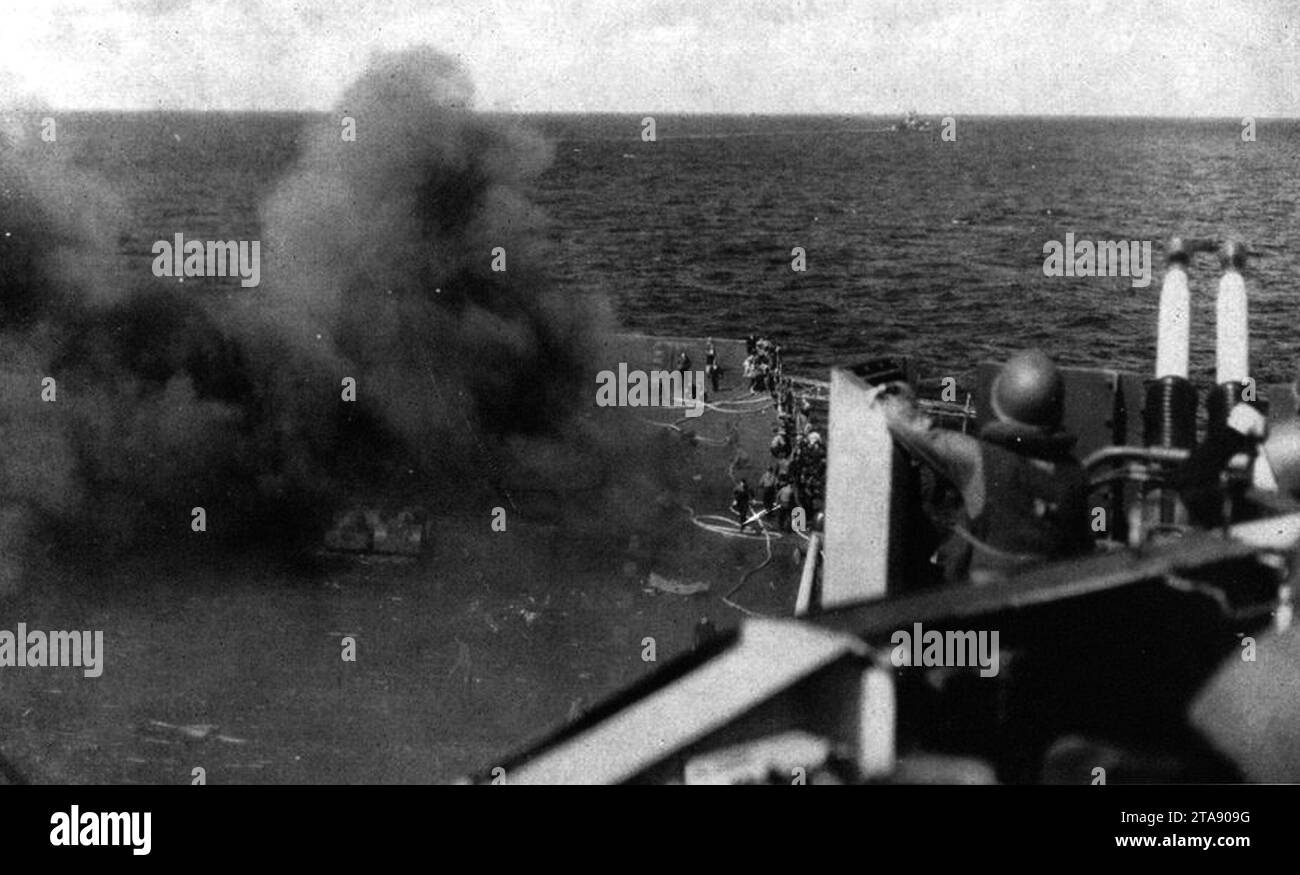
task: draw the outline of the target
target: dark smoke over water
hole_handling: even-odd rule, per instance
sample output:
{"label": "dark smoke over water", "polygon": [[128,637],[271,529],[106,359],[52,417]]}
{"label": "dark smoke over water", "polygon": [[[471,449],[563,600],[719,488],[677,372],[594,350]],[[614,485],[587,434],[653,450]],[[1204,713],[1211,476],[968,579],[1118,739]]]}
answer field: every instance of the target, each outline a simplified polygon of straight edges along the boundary
{"label": "dark smoke over water", "polygon": [[[274,292],[254,321],[272,328],[308,371],[335,375],[330,389],[336,396],[340,377],[351,374],[367,388],[364,408],[432,468],[445,467],[431,456],[476,458],[481,435],[545,432],[577,396],[581,366],[590,356],[593,331],[608,323],[605,302],[578,299],[547,281],[542,221],[524,192],[551,160],[546,142],[510,124],[487,120],[463,108],[473,100],[468,78],[451,60],[424,49],[379,60],[343,97],[336,116],[323,120],[303,138],[308,145],[297,167],[264,207],[262,224]],[[348,143],[340,136],[340,115],[356,119],[357,141]],[[493,253],[504,249],[507,271],[492,271]]]}
{"label": "dark smoke over water", "polygon": [[[349,89],[335,112],[302,132],[302,157],[262,208],[262,284],[217,307],[174,287],[162,290],[152,275],[123,284],[116,246],[125,211],[104,184],[48,157],[35,131],[7,121],[0,162],[0,433],[5,450],[0,465],[0,592],[17,584],[24,563],[55,544],[75,544],[99,555],[189,538],[190,508],[204,506],[211,538],[244,541],[255,532],[287,543],[317,537],[332,508],[363,485],[373,493],[392,478],[413,474],[436,491],[445,510],[501,502],[489,484],[505,469],[554,470],[576,428],[571,418],[597,335],[612,325],[606,302],[573,295],[547,281],[545,227],[525,194],[550,157],[546,143],[510,123],[474,115],[470,80],[453,61],[426,49],[381,58]],[[56,378],[57,401],[41,401],[43,377]],[[355,143],[340,136],[343,115],[356,120]],[[356,404],[341,402],[346,377],[356,380]],[[491,270],[497,248],[505,250],[506,272]]]}

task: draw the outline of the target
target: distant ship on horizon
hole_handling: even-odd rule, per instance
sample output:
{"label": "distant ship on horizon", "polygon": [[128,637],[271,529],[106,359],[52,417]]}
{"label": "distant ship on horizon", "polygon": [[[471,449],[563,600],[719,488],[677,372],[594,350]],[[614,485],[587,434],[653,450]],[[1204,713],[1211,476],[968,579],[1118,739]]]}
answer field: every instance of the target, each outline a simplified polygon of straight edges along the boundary
{"label": "distant ship on horizon", "polygon": [[932,128],[930,122],[920,118],[914,110],[909,110],[900,122],[890,126],[890,131],[928,131]]}

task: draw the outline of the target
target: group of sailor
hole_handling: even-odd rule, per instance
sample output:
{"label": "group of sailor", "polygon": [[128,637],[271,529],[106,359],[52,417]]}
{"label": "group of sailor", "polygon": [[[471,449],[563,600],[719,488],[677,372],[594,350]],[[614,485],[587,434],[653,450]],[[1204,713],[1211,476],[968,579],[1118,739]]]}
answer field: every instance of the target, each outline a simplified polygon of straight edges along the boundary
{"label": "group of sailor", "polygon": [[789,427],[783,419],[782,431],[773,437],[770,449],[775,461],[771,469],[778,481],[792,483],[799,505],[815,514],[821,511],[825,496],[826,466],[826,449],[820,433],[815,431],[805,415],[801,415],[799,419],[802,424],[796,431],[793,417],[789,421]]}
{"label": "group of sailor", "polygon": [[781,347],[771,342],[768,338],[750,334],[747,339],[747,355],[743,363],[743,374],[745,379],[749,380],[753,392],[775,391],[782,378],[782,366]]}
{"label": "group of sailor", "polygon": [[788,471],[782,472],[777,465],[772,465],[765,470],[759,482],[761,504],[757,509],[747,481],[743,478],[735,485],[731,510],[737,515],[740,530],[744,531],[747,526],[752,526],[761,532],[760,518],[775,514],[776,526],[780,531],[791,532],[795,510],[802,505],[794,483]]}
{"label": "group of sailor", "polygon": [[792,530],[795,510],[801,507],[812,517],[823,511],[826,489],[826,449],[820,433],[816,431],[810,418],[811,405],[807,398],[796,395],[794,382],[781,374],[781,347],[767,339],[751,334],[747,340],[748,357],[745,362],[745,376],[751,379],[751,391],[769,393],[776,404],[778,424],[769,449],[775,461],[764,471],[759,483],[760,506],[756,512],[751,512],[754,502],[748,482],[742,479],[737,483],[733,492],[732,510],[737,516],[742,530],[748,525],[758,526],[761,518],[773,514],[779,530]]}
{"label": "group of sailor", "polygon": [[[717,361],[717,352],[712,338],[709,337],[705,352],[705,377],[714,393],[719,392],[720,374],[720,368]],[[691,374],[692,362],[688,353],[684,351],[679,355],[674,368],[682,374],[684,385],[691,381],[687,379]],[[692,381],[692,398],[695,394],[695,388]]]}

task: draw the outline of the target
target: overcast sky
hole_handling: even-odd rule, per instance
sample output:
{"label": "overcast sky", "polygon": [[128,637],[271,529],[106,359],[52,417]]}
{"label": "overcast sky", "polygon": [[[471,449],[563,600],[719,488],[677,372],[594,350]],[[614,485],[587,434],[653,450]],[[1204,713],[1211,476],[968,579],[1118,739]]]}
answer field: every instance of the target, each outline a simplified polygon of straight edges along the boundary
{"label": "overcast sky", "polygon": [[373,51],[427,44],[462,59],[475,80],[479,108],[530,111],[616,111],[893,113],[911,107],[928,114],[1100,114],[1198,116],[1300,116],[1300,3],[1295,0],[844,0],[350,0],[0,0],[0,103],[13,103],[17,94],[56,109],[328,109]]}

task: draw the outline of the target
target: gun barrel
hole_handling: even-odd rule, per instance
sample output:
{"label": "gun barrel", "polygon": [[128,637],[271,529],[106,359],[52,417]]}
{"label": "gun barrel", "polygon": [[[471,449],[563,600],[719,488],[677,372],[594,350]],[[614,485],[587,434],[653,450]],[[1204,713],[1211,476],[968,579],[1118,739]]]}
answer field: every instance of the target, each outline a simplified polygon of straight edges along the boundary
{"label": "gun barrel", "polygon": [[1244,279],[1235,265],[1229,261],[1219,283],[1216,310],[1216,384],[1245,383],[1249,375],[1249,340],[1247,294]]}
{"label": "gun barrel", "polygon": [[1155,376],[1159,378],[1173,376],[1187,379],[1189,370],[1190,324],[1190,294],[1187,275],[1180,262],[1175,261],[1170,264],[1163,281],[1160,299],[1157,332],[1157,359]]}

